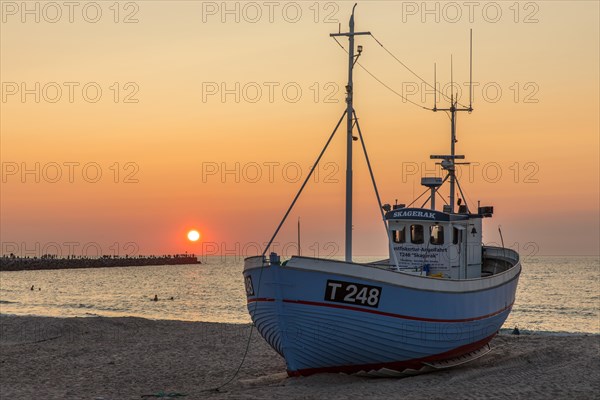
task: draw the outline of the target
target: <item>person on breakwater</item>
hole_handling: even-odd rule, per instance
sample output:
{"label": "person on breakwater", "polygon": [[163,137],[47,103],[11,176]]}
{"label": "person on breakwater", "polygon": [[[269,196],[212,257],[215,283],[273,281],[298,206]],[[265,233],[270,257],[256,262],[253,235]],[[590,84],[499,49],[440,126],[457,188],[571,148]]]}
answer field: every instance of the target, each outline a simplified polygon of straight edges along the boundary
{"label": "person on breakwater", "polygon": [[154,299],[151,301],[158,301],[158,298],[156,294],[155,293]]}
{"label": "person on breakwater", "polygon": [[34,289],[34,285],[32,285],[30,290],[33,291]]}

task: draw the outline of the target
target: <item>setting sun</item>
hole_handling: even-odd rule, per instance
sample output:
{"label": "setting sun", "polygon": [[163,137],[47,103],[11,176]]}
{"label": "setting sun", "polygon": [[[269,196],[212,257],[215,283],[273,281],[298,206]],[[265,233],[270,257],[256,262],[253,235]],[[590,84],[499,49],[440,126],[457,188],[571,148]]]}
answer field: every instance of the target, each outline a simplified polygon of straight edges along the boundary
{"label": "setting sun", "polygon": [[197,241],[200,237],[200,233],[199,232],[195,230],[192,230],[188,232],[187,236],[189,240],[193,242]]}

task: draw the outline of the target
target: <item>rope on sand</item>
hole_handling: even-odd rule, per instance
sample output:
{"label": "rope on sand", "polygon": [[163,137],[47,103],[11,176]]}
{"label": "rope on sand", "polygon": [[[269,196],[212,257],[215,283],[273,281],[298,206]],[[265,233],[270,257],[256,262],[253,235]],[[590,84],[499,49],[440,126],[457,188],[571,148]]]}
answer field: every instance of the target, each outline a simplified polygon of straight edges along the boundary
{"label": "rope on sand", "polygon": [[151,394],[141,395],[141,398],[148,398],[152,397],[157,398],[168,398],[185,397],[188,395],[186,394],[173,392],[169,393],[162,391],[155,394]]}

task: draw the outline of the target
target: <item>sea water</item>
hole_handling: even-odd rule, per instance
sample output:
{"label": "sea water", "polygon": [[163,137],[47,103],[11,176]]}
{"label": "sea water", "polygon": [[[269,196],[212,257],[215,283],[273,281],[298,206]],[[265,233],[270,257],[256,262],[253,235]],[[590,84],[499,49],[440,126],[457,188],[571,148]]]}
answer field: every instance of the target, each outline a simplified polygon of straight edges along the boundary
{"label": "sea water", "polygon": [[[117,317],[132,316],[153,319],[239,323],[250,323],[246,305],[246,299],[242,277],[243,261],[242,257],[205,257],[203,264],[110,268],[0,272],[0,314],[76,317],[97,316]],[[596,256],[543,257],[527,257],[522,262],[523,268],[519,283],[516,302],[503,328],[512,329],[517,325],[520,330],[541,332],[600,333],[600,258]],[[362,256],[359,261],[374,260]],[[159,301],[152,301],[156,295]]]}

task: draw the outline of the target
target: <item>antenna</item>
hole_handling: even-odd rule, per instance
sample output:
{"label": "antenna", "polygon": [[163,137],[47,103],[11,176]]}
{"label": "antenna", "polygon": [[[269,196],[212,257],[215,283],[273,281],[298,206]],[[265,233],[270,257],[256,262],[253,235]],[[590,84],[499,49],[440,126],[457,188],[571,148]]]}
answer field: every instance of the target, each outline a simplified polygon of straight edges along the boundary
{"label": "antenna", "polygon": [[297,236],[298,254],[298,256],[301,256],[301,249],[300,232],[300,217],[298,217]]}
{"label": "antenna", "polygon": [[470,76],[469,95],[469,111],[472,111],[472,29],[470,29]]}
{"label": "antenna", "polygon": [[[436,105],[432,111],[445,111],[449,113],[451,128],[450,155],[437,156],[432,154],[431,159],[442,159],[441,165],[447,172],[447,177],[450,187],[450,200],[448,205],[450,213],[454,213],[455,197],[455,184],[463,195],[455,173],[456,159],[463,159],[464,156],[455,154],[456,134],[456,128],[457,112],[467,111],[469,113],[473,111],[472,106],[472,29],[470,35],[470,73],[469,96],[469,107],[462,106],[459,108],[458,99],[454,98],[453,58],[452,54],[450,55],[451,91],[451,103],[449,108],[443,108],[437,109]],[[436,66],[434,63],[434,80],[436,80]]]}
{"label": "antenna", "polygon": [[434,106],[433,110],[436,111],[437,107],[437,89],[436,70],[436,63],[434,63]]}
{"label": "antenna", "polygon": [[454,107],[453,90],[453,62],[452,53],[451,55],[451,104],[452,102],[451,107]]}

